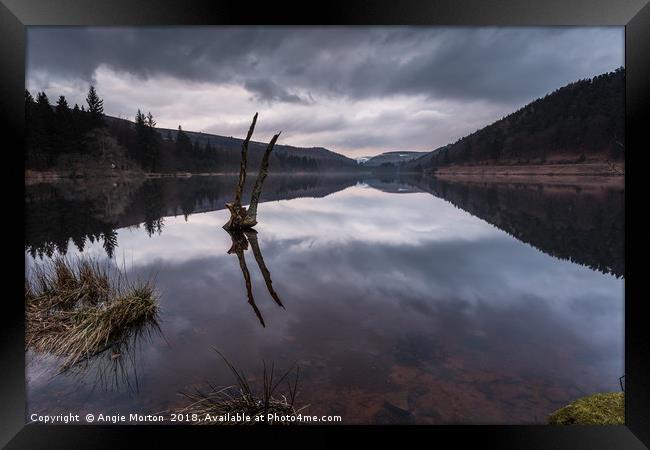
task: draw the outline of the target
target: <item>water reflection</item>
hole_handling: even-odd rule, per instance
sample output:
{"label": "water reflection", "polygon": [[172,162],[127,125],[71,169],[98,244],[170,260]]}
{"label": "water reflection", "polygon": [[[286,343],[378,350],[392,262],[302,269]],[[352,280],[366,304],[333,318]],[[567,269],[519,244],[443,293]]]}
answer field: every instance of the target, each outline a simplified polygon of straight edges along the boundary
{"label": "water reflection", "polygon": [[135,396],[139,391],[138,367],[140,353],[155,339],[165,339],[157,322],[152,322],[143,325],[133,332],[107,345],[105,349],[89,357],[83,358],[69,366],[65,366],[65,358],[31,349],[28,350],[29,370],[38,368],[39,376],[49,380],[59,376],[64,376],[69,379],[72,386],[92,392],[124,392]]}
{"label": "water reflection", "polygon": [[265,327],[265,323],[261,314],[255,302],[252,290],[250,273],[247,267],[244,255],[250,244],[255,260],[263,277],[267,290],[278,306],[285,308],[273,287],[270,273],[265,263],[258,243],[257,232],[253,228],[245,231],[237,230],[231,230],[227,231],[232,240],[232,244],[227,253],[236,255],[245,281],[248,301],[255,313],[262,326]]}
{"label": "water reflection", "polygon": [[[106,194],[98,202],[113,209],[94,210],[94,219],[118,224],[113,258],[129,260],[134,276],[156,273],[161,296],[161,326],[165,339],[154,337],[138,355],[138,394],[117,390],[105,394],[93,393],[90,386],[76,384],[66,375],[52,379],[41,376],[41,364],[28,366],[28,411],[46,412],[153,412],[181,406],[177,392],[204,385],[207,379],[221,386],[231,383],[231,374],[214,360],[214,346],[245,371],[254,374],[261,360],[274,361],[279,370],[301,365],[300,404],[311,404],[310,414],[342,414],[344,423],[543,423],[548,413],[579,396],[594,392],[618,390],[623,367],[623,281],[590,266],[622,271],[616,248],[623,238],[616,234],[615,212],[621,210],[619,191],[584,189],[580,192],[554,187],[535,188],[505,185],[494,189],[415,179],[320,177],[270,182],[256,234],[229,236],[221,227],[229,216],[222,206],[232,195],[233,181],[207,180],[154,180],[159,192],[162,227],[151,234],[143,224],[159,214],[146,215],[142,188],[118,187],[131,192],[128,202]],[[26,237],[26,250],[66,236],[65,230],[50,230],[68,218],[30,226],[37,233]],[[83,252],[107,256],[102,242],[86,243]],[[67,201],[83,201],[83,193],[58,190]],[[247,253],[255,259],[259,270],[241,269]],[[578,235],[586,230],[601,240],[597,245]],[[602,216],[606,232],[590,224],[597,215]],[[57,211],[52,217],[75,216],[73,212]],[[274,302],[259,299],[266,290]],[[611,247],[611,251],[595,250],[596,245]],[[28,250],[26,264],[33,263]]]}
{"label": "water reflection", "polygon": [[[320,198],[359,183],[387,193],[407,194],[417,192],[427,192],[443,199],[550,255],[588,266],[593,269],[620,277],[624,276],[624,190],[622,185],[606,186],[595,184],[579,185],[477,182],[454,182],[428,177],[363,177],[349,175],[325,176],[284,176],[271,174],[262,196],[262,202],[305,197]],[[113,256],[118,243],[116,229],[143,227],[149,236],[162,233],[166,218],[182,214],[186,221],[191,214],[224,209],[223,205],[232,194],[233,176],[174,179],[134,180],[86,185],[72,182],[27,186],[25,199],[26,209],[25,249],[33,257],[51,257],[56,253],[65,255],[71,242],[78,251],[83,251],[87,243],[100,242],[109,258]],[[247,183],[243,195],[249,195],[252,184]]]}
{"label": "water reflection", "polygon": [[603,186],[600,181],[584,184],[500,183],[475,181],[453,182],[429,177],[413,180],[415,185],[498,227],[522,241],[530,244],[550,255],[588,266],[595,270],[620,277],[624,276],[624,188],[621,182]]}
{"label": "water reflection", "polygon": [[[181,215],[186,219],[192,214],[223,209],[225,202],[232,199],[235,176],[144,179],[76,181],[66,180],[55,183],[42,183],[26,186],[25,200],[26,216],[25,250],[33,257],[51,257],[56,253],[66,255],[71,240],[79,252],[83,251],[87,243],[101,242],[108,256],[112,257],[118,244],[115,230],[128,227],[137,228],[143,227],[149,236],[162,233],[166,217]],[[319,198],[357,183],[357,177],[349,175],[317,176],[285,176],[270,174],[261,197],[261,202],[304,197]],[[249,179],[244,188],[244,197],[249,197],[253,185]]]}
{"label": "water reflection", "polygon": [[78,384],[91,386],[90,392],[98,391],[102,392],[123,391],[135,394],[139,393],[138,364],[138,355],[142,348],[138,335],[127,341],[115,343],[106,351],[75,364],[66,371],[66,375],[76,379]]}

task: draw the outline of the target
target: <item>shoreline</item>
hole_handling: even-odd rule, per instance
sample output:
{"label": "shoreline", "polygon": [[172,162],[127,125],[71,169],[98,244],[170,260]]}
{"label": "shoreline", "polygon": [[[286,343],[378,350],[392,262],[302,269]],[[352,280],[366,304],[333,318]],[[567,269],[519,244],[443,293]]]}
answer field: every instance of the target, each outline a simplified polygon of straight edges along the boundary
{"label": "shoreline", "polygon": [[509,166],[505,165],[495,166],[450,166],[438,168],[431,176],[447,181],[468,182],[513,183],[566,184],[595,184],[611,186],[624,186],[624,163],[617,162],[612,164],[598,162],[598,163]]}
{"label": "shoreline", "polygon": [[[26,170],[24,175],[25,185],[32,185],[42,183],[51,183],[77,181],[100,180],[105,181],[116,180],[120,180],[124,181],[142,179],[183,178],[220,176],[237,176],[239,172],[201,172],[197,173],[185,172],[164,173],[129,171],[125,171],[105,173],[90,173],[78,174],[74,176],[68,173],[52,171],[42,171]],[[371,172],[359,170],[361,171],[347,172],[269,172],[269,176],[288,175],[294,176],[351,175],[369,174]]]}
{"label": "shoreline", "polygon": [[624,176],[625,166],[624,162],[616,161],[611,163],[605,162],[590,162],[571,164],[541,164],[519,165],[459,165],[443,166],[436,169],[433,174],[437,176],[444,175],[484,175],[493,176],[497,175],[504,176],[612,176],[616,177],[620,176]]}
{"label": "shoreline", "polygon": [[[601,162],[587,162],[578,164],[513,165],[448,166],[440,167],[432,172],[405,173],[400,172],[375,173],[362,169],[350,172],[272,172],[268,175],[308,176],[313,175],[363,175],[373,174],[378,176],[387,175],[406,176],[410,175],[419,176],[423,175],[450,181],[471,182],[570,184],[596,183],[606,185],[624,185],[624,162],[607,163]],[[25,170],[25,185],[63,181],[86,180],[91,179],[114,180],[181,178],[220,176],[236,176],[237,172],[181,172],[165,173],[134,171],[127,171],[77,174],[76,176],[63,172]]]}

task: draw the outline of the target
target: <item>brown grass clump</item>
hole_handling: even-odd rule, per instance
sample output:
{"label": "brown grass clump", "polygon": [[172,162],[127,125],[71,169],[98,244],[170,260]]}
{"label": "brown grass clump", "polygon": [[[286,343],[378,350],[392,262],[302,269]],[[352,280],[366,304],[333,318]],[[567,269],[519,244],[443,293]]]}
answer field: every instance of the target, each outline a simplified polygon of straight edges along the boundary
{"label": "brown grass clump", "polygon": [[26,332],[26,347],[64,357],[63,370],[82,360],[95,355],[142,332],[147,326],[156,325],[158,302],[153,286],[149,281],[129,283],[121,271],[87,258],[69,259],[62,256],[37,265],[25,280]]}
{"label": "brown grass clump", "polygon": [[[224,387],[216,387],[209,384],[208,391],[195,390],[194,392],[182,392],[181,394],[192,402],[187,406],[174,412],[186,415],[196,414],[199,419],[193,424],[234,425],[269,424],[267,414],[275,414],[279,417],[295,416],[307,406],[296,409],[295,402],[299,377],[299,367],[296,367],[294,383],[288,382],[288,376],[293,372],[293,368],[286,372],[276,380],[274,366],[268,369],[264,363],[261,391],[255,392],[245,375],[243,371],[236,369],[221,353],[217,352],[223,359],[235,377],[236,385]],[[286,395],[276,395],[277,388],[284,380],[287,384],[287,390]],[[291,424],[296,422],[280,419],[271,423],[278,424]],[[225,420],[204,420],[208,415],[214,418],[223,417],[229,417]],[[262,421],[255,420],[256,416],[264,417]],[[234,420],[239,413],[239,420]]]}

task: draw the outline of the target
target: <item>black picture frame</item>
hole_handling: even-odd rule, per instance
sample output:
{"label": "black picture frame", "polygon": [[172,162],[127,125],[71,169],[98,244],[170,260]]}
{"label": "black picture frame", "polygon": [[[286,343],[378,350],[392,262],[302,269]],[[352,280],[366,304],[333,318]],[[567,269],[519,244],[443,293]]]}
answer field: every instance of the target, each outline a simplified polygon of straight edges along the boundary
{"label": "black picture frame", "polygon": [[[17,155],[12,163],[5,161],[4,192],[14,196],[18,208],[24,208],[19,187],[25,185],[19,168],[23,161],[24,99],[26,26],[43,25],[107,26],[261,24],[274,25],[415,25],[520,26],[608,25],[625,26],[626,103],[626,182],[625,359],[625,426],[448,426],[368,427],[316,426],[290,427],[290,432],[274,427],[257,428],[255,433],[269,439],[310,445],[351,433],[370,431],[374,438],[385,440],[389,431],[395,443],[402,443],[402,433],[418,442],[444,442],[451,439],[455,446],[468,444],[488,448],[510,448],[633,449],[650,447],[650,347],[645,329],[644,298],[640,290],[640,267],[628,263],[634,253],[639,253],[638,230],[644,223],[632,220],[633,201],[642,201],[644,190],[638,186],[643,168],[639,163],[641,153],[646,150],[650,86],[650,5],[647,0],[547,0],[543,1],[421,0],[338,0],[298,4],[270,2],[256,4],[230,0],[160,1],[134,0],[105,1],[99,0],[0,0],[0,122],[5,130],[2,141],[7,143],[2,156]],[[112,448],[130,447],[143,437],[150,448],[158,441],[186,446],[190,440],[200,436],[218,445],[225,436],[246,439],[250,438],[251,429],[150,425],[95,425],[55,426],[25,424],[24,304],[19,299],[19,273],[7,281],[15,286],[5,292],[2,334],[2,416],[0,420],[0,442],[9,449]],[[16,242],[16,254],[25,252],[21,242]],[[318,441],[302,434],[319,434]]]}

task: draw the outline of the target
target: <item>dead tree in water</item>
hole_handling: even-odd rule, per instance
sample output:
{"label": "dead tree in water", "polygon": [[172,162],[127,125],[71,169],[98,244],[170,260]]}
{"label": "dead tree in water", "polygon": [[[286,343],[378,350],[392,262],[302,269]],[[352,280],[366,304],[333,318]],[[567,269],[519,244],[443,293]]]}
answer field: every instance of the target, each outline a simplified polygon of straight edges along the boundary
{"label": "dead tree in water", "polygon": [[253,133],[258,115],[256,112],[246,137],[242,144],[242,148],[239,177],[236,189],[234,202],[224,205],[229,209],[231,216],[229,220],[223,227],[227,230],[238,230],[249,229],[256,225],[257,207],[261,193],[264,180],[268,174],[269,156],[280,134],[274,135],[267,147],[262,159],[258,176],[252,192],[251,199],[248,210],[241,204],[243,190],[246,179],[247,171],[247,163],[248,145]]}

